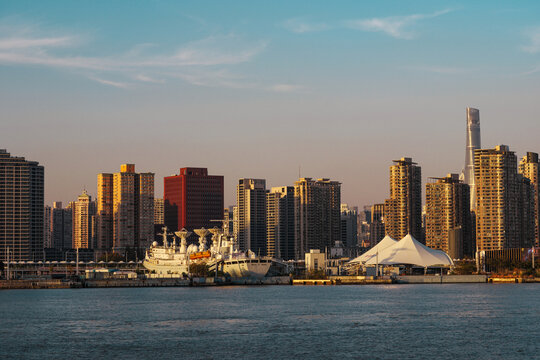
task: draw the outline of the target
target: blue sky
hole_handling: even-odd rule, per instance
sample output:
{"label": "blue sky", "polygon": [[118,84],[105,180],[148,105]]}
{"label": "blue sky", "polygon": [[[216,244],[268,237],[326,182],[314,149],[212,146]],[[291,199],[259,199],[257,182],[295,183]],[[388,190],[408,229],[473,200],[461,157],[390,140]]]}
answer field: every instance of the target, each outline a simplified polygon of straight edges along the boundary
{"label": "blue sky", "polygon": [[73,200],[84,187],[95,195],[96,173],[116,171],[124,162],[134,162],[139,170],[156,172],[156,196],[162,196],[162,178],[185,166],[203,166],[226,177],[226,204],[233,204],[237,177],[267,178],[268,187],[294,183],[300,166],[302,176],[332,178],[343,182],[343,201],[358,206],[384,201],[388,194],[388,167],[393,159],[409,155],[422,166],[424,178],[460,171],[464,162],[465,108],[471,106],[480,108],[483,147],[506,143],[521,157],[525,151],[539,151],[540,3],[530,2],[385,1],[381,2],[250,2],[96,1],[88,2],[56,1],[3,1],[0,5],[0,146],[15,154],[39,161],[46,166],[46,202]]}

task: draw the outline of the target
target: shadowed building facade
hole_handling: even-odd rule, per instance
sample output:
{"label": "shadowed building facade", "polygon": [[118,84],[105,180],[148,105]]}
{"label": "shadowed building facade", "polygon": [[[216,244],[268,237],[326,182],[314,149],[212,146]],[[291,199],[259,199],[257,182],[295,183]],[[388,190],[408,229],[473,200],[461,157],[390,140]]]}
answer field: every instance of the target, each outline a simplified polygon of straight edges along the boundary
{"label": "shadowed building facade", "polygon": [[43,260],[44,215],[44,167],[33,161],[28,161],[21,157],[13,157],[4,149],[0,149],[0,261],[7,260],[9,248],[10,261],[33,261]]}
{"label": "shadowed building facade", "polygon": [[306,253],[309,253],[311,249],[317,249],[322,251],[333,246],[336,241],[341,241],[341,184],[337,181],[332,181],[326,178],[315,180],[311,178],[300,178],[295,184],[294,188],[295,194],[295,230],[296,234],[295,239],[296,259],[303,259]]}
{"label": "shadowed building facade", "polygon": [[293,260],[295,256],[295,244],[294,239],[295,235],[294,198],[294,187],[290,186],[283,186],[281,187],[272,187],[267,194],[266,202],[267,210],[267,255],[272,257],[281,258],[285,260]]}
{"label": "shadowed building facade", "polygon": [[238,243],[241,250],[250,250],[261,256],[266,255],[267,251],[266,204],[266,180],[262,179],[254,179],[240,178],[237,187],[237,211],[235,221]]}
{"label": "shadowed building facade", "polygon": [[534,220],[535,242],[537,247],[539,245],[540,227],[540,222],[539,218],[540,214],[539,210],[540,196],[540,190],[539,186],[540,174],[539,158],[537,153],[532,152],[528,152],[522,159],[519,164],[519,173],[523,175],[525,178],[529,179],[534,189]]}

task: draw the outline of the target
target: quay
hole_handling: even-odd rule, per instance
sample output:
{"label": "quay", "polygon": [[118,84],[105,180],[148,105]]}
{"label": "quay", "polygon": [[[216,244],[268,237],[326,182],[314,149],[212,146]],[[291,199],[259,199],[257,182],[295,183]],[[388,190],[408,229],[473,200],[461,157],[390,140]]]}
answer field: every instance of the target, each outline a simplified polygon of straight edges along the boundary
{"label": "quay", "polygon": [[86,288],[140,287],[197,287],[220,286],[247,286],[290,285],[325,286],[348,285],[376,285],[399,284],[454,284],[473,283],[496,284],[531,283],[540,283],[540,278],[502,277],[491,277],[487,275],[430,275],[426,276],[416,275],[403,276],[331,276],[326,279],[294,279],[288,276],[267,277],[262,279],[248,278],[201,277],[184,278],[180,277],[150,277],[89,279],[72,277],[68,279],[53,279],[41,278],[10,280],[0,280],[0,289],[51,289]]}

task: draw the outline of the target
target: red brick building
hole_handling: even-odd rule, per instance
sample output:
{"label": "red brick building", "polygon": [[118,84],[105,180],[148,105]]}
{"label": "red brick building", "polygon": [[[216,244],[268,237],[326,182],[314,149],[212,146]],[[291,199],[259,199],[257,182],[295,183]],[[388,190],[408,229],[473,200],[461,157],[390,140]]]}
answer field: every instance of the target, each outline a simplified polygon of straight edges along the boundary
{"label": "red brick building", "polygon": [[164,199],[165,225],[172,231],[177,231],[183,228],[191,230],[202,227],[209,228],[221,225],[217,222],[210,221],[223,219],[224,213],[224,176],[208,175],[207,168],[180,168],[180,175],[169,176],[164,178]]}

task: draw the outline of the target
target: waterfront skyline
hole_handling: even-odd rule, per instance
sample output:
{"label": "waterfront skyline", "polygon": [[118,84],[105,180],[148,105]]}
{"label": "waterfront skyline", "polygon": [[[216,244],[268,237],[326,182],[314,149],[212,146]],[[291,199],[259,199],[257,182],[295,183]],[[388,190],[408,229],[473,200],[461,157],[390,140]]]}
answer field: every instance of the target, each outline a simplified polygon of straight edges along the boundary
{"label": "waterfront skyline", "polygon": [[236,180],[246,177],[266,179],[268,187],[292,184],[298,177],[329,177],[342,182],[342,202],[361,205],[382,202],[388,195],[387,171],[392,159],[410,156],[422,166],[423,184],[427,177],[461,172],[464,165],[465,107],[477,107],[482,113],[482,136],[484,149],[507,143],[521,157],[528,151],[539,152],[536,137],[540,105],[534,98],[539,89],[540,38],[539,5],[533,2],[513,3],[420,2],[372,4],[343,3],[343,7],[317,3],[258,5],[242,2],[206,5],[157,2],[138,7],[126,2],[111,4],[96,1],[91,4],[2,2],[0,60],[2,123],[2,148],[45,165],[45,203],[73,201],[84,188],[96,196],[96,173],[117,171],[118,164],[131,163],[156,174],[156,197],[163,195],[163,179],[181,167],[201,166],[225,177],[225,205],[234,205]]}

